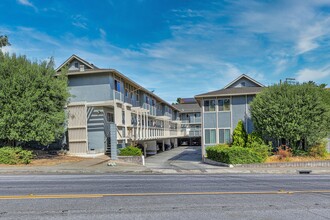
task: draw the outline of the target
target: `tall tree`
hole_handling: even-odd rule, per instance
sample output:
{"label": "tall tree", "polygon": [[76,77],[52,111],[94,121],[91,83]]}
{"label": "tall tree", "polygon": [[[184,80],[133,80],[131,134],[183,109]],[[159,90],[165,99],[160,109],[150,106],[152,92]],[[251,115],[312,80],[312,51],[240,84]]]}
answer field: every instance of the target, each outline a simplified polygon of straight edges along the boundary
{"label": "tall tree", "polygon": [[255,129],[264,137],[271,139],[283,140],[293,148],[304,148],[313,144],[328,136],[330,129],[330,92],[324,88],[324,85],[318,86],[312,82],[292,85],[286,83],[271,86],[263,90],[251,103],[251,113]]}
{"label": "tall tree", "polygon": [[233,136],[232,138],[233,140],[232,145],[236,146],[245,147],[247,139],[247,134],[245,130],[243,121],[241,120],[240,120],[237,125],[233,132]]}
{"label": "tall tree", "polygon": [[0,36],[0,48],[6,46],[10,46],[11,45],[8,40],[8,37],[4,35],[5,36],[1,35]]}
{"label": "tall tree", "polygon": [[24,142],[31,141],[37,141],[44,145],[52,142],[64,132],[65,115],[64,108],[69,96],[67,85],[67,78],[64,73],[55,77],[54,63],[52,59],[48,62],[31,62],[24,56],[20,56],[5,54],[0,51],[0,139],[13,146],[18,141]]}

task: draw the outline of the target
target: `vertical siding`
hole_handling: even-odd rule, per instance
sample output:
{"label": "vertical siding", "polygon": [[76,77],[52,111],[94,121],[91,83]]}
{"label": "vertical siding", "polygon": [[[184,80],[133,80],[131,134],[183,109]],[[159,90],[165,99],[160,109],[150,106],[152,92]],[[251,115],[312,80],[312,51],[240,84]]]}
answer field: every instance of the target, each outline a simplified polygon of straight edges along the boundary
{"label": "vertical siding", "polygon": [[231,112],[218,112],[218,127],[221,128],[230,128],[231,126]]}
{"label": "vertical siding", "polygon": [[95,108],[91,111],[93,111],[88,119],[87,123],[88,135],[88,150],[91,151],[93,150],[96,153],[103,153],[105,149],[105,145],[104,124],[104,112],[102,108]]}
{"label": "vertical siding", "polygon": [[213,113],[204,113],[204,128],[215,128],[217,127],[217,123],[216,114],[215,112]]}
{"label": "vertical siding", "polygon": [[253,99],[255,96],[250,95],[248,96],[247,97],[247,104],[248,102],[247,111],[247,127],[246,129],[248,133],[251,133],[254,129],[254,128],[251,116],[250,109],[250,104]]}
{"label": "vertical siding", "polygon": [[246,111],[246,97],[245,95],[243,96],[233,96],[232,99],[232,129],[233,131],[236,127],[240,119],[241,120],[242,120],[245,127]]}
{"label": "vertical siding", "polygon": [[69,152],[73,154],[75,154],[86,153],[87,149],[87,136],[86,127],[87,117],[86,106],[83,104],[78,104],[80,105],[76,105],[68,106],[68,134]]}

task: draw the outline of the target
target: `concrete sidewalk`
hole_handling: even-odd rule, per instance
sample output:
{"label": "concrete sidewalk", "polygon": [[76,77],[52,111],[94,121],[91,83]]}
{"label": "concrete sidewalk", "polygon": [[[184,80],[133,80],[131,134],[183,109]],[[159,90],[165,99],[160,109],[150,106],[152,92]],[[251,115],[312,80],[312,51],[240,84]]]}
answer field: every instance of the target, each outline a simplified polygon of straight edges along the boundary
{"label": "concrete sidewalk", "polygon": [[220,167],[202,163],[196,155],[197,148],[186,147],[188,148],[176,148],[170,151],[164,152],[146,159],[146,166],[127,163],[119,161],[110,161],[108,156],[103,156],[76,162],[45,166],[39,166],[21,165],[17,166],[13,165],[8,166],[0,165],[0,174],[83,174],[119,173],[142,174],[250,174],[298,174],[298,171],[303,170],[312,170],[311,174],[330,174],[330,167],[296,167],[260,168],[238,167],[228,168],[230,167]]}

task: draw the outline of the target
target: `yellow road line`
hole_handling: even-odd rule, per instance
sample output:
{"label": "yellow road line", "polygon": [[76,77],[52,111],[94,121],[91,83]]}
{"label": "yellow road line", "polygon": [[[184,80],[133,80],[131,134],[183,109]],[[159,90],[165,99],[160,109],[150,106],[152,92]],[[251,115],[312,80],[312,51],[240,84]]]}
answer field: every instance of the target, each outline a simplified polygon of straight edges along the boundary
{"label": "yellow road line", "polygon": [[292,194],[315,193],[330,193],[330,190],[317,190],[295,191],[288,191],[281,190],[277,191],[265,191],[243,192],[178,192],[168,193],[164,192],[148,193],[139,193],[105,194],[61,194],[37,195],[33,194],[25,195],[14,195],[0,196],[0,200],[12,200],[33,199],[68,199],[91,198],[114,197],[125,197],[132,196],[130,197],[145,196],[160,196],[183,195],[241,195],[264,194]]}

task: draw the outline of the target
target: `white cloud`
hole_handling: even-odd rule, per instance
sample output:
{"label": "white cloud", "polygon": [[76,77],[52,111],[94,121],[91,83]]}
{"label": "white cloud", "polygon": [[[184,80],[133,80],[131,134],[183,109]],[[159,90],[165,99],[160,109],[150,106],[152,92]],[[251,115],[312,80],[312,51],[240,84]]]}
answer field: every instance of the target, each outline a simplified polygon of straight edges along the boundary
{"label": "white cloud", "polygon": [[99,29],[100,35],[100,36],[103,40],[105,38],[107,34],[105,30],[101,28]]}
{"label": "white cloud", "polygon": [[299,71],[298,72],[296,75],[296,79],[301,82],[314,81],[322,80],[323,79],[330,76],[330,65],[329,65],[322,68],[317,69],[305,68]]}
{"label": "white cloud", "polygon": [[72,21],[72,25],[73,25],[80,28],[84,29],[88,29],[87,18],[83,17],[85,16],[79,15],[73,15],[72,17],[71,15]]}
{"label": "white cloud", "polygon": [[31,7],[37,11],[37,7],[28,0],[18,0],[19,4],[21,4],[26,6]]}

